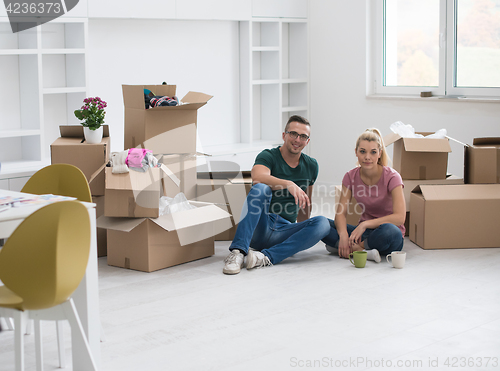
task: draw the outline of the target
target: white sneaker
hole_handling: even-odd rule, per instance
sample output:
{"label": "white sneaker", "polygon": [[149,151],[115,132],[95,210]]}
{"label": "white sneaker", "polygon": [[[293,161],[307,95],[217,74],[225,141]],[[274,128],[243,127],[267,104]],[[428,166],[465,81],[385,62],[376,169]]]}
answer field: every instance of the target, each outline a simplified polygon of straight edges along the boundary
{"label": "white sneaker", "polygon": [[243,268],[244,262],[244,255],[240,252],[241,251],[236,249],[231,251],[224,261],[225,265],[223,269],[223,273],[231,275],[232,274],[236,274],[240,273],[242,266]]}
{"label": "white sneaker", "polygon": [[271,266],[274,265],[270,262],[269,258],[259,251],[249,250],[248,254],[247,255],[247,270],[255,268],[259,268],[267,266]]}

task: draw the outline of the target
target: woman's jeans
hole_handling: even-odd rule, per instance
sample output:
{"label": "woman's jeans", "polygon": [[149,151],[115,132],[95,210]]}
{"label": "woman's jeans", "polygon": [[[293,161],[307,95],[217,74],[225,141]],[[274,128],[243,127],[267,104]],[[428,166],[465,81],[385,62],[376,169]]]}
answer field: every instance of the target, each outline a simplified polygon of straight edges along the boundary
{"label": "woman's jeans", "polygon": [[299,223],[293,223],[276,214],[269,213],[272,192],[270,187],[261,183],[257,183],[251,188],[242,211],[242,215],[235,236],[229,249],[239,249],[246,255],[250,247],[260,251],[270,259],[271,263],[276,264],[300,251],[310,248],[330,233],[330,225],[327,218],[322,216],[317,216]]}
{"label": "woman's jeans", "polygon": [[[387,255],[394,251],[401,251],[403,247],[404,241],[401,231],[395,224],[385,223],[374,229],[366,229],[362,236],[361,240],[364,241],[364,247],[366,250],[377,249],[381,255]],[[333,220],[328,219],[331,227],[330,232],[322,241],[326,244],[333,247],[338,247],[339,239],[339,235]],[[349,237],[356,227],[356,226],[347,224],[347,230]]]}

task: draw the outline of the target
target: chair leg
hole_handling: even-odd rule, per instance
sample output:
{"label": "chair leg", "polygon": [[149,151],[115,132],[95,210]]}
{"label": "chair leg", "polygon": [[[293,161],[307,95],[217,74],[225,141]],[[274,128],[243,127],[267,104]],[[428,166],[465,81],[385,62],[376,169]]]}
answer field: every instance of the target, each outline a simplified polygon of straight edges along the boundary
{"label": "chair leg", "polygon": [[39,371],[43,371],[43,359],[42,338],[41,321],[38,319],[34,319],[35,341],[36,363],[36,370]]}
{"label": "chair leg", "polygon": [[24,371],[24,337],[23,330],[25,329],[26,321],[26,316],[24,312],[18,311],[14,311],[15,333],[15,361],[16,371]]}
{"label": "chair leg", "polygon": [[60,368],[64,368],[66,367],[64,343],[63,321],[56,321],[57,340],[58,342],[59,362],[59,366]]}
{"label": "chair leg", "polygon": [[[85,334],[80,320],[72,299],[70,299],[62,304],[61,305],[64,311],[65,315],[68,320],[70,324],[72,333],[76,334],[80,339],[85,346],[88,357],[88,361],[89,365],[91,371],[97,371],[97,368],[93,358],[87,338]],[[74,351],[74,349],[71,350]]]}
{"label": "chair leg", "polygon": [[26,323],[25,334],[27,335],[31,335],[32,329],[32,320],[28,318]]}

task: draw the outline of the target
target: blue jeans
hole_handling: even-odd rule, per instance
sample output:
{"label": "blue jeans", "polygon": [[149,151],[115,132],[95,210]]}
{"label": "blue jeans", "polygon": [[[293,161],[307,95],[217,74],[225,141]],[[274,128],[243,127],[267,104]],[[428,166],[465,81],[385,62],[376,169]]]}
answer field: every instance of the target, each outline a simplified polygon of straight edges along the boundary
{"label": "blue jeans", "polygon": [[[381,255],[387,255],[394,251],[401,251],[403,247],[404,241],[401,231],[395,224],[385,223],[374,229],[366,229],[362,236],[361,240],[364,241],[364,248],[367,250],[374,249],[378,250]],[[331,227],[330,232],[322,241],[326,244],[333,247],[338,247],[339,235],[333,220],[328,219]],[[347,230],[349,237],[356,227],[356,226],[347,224]]]}
{"label": "blue jeans", "polygon": [[299,223],[293,223],[276,214],[269,213],[272,192],[269,186],[258,182],[251,188],[242,211],[242,216],[234,238],[229,249],[240,249],[246,256],[250,246],[254,249],[260,251],[270,259],[271,263],[276,264],[300,251],[305,250],[313,246],[330,233],[330,225],[327,218],[322,216],[317,216]]}

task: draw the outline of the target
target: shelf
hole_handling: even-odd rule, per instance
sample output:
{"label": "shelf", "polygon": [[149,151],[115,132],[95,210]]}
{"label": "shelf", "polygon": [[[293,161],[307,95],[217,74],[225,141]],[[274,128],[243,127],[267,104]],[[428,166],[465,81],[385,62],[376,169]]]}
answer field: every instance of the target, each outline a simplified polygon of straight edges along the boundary
{"label": "shelf", "polygon": [[271,46],[265,47],[267,46],[262,46],[260,47],[254,47],[253,46],[252,51],[257,52],[265,52],[269,51],[270,52],[274,51],[278,52],[279,51],[279,47]]}
{"label": "shelf", "polygon": [[66,125],[77,121],[73,114],[74,110],[80,108],[87,93],[86,52],[88,19],[59,18],[40,26],[13,34],[8,22],[0,22],[0,161],[2,165],[1,173],[19,174],[28,169],[36,170],[50,163],[50,145],[59,135],[59,125]]}
{"label": "shelf", "polygon": [[252,85],[264,85],[275,84],[279,84],[280,82],[279,78],[274,80],[254,80],[252,81]]}
{"label": "shelf", "polygon": [[85,88],[87,87],[63,87],[59,88],[44,88],[43,90],[43,94],[59,94],[78,93],[85,93],[87,89]]}
{"label": "shelf", "polygon": [[37,55],[38,53],[37,49],[0,49],[0,56],[6,55],[4,56],[21,55]]}
{"label": "shelf", "polygon": [[11,138],[15,137],[32,136],[40,135],[40,130],[0,130],[0,138]]}
{"label": "shelf", "polygon": [[86,54],[86,50],[84,49],[78,49],[74,48],[76,49],[42,49],[42,53],[43,55],[50,54],[59,54],[63,55],[68,54]]}
{"label": "shelf", "polygon": [[283,84],[295,84],[304,83],[308,83],[308,79],[306,78],[296,78],[294,79],[283,79],[281,80]]}
{"label": "shelf", "polygon": [[308,110],[308,106],[290,106],[286,107],[282,107],[282,112],[286,112],[301,111],[306,111]]}

